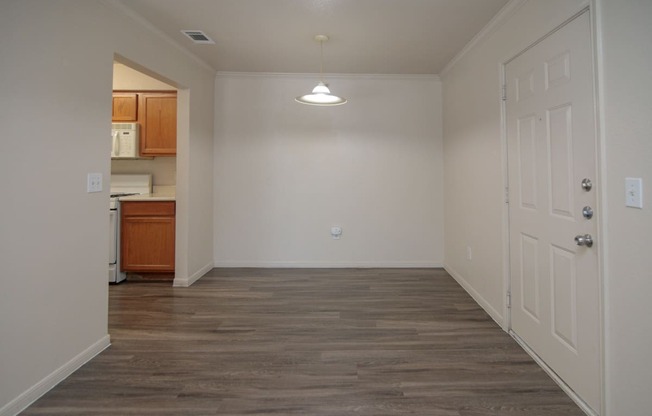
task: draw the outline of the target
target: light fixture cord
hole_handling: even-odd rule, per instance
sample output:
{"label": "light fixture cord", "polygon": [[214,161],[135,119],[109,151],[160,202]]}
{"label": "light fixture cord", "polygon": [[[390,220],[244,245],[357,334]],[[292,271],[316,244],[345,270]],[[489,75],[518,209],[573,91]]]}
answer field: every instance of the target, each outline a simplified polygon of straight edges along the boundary
{"label": "light fixture cord", "polygon": [[320,40],[320,80],[323,84],[323,40]]}

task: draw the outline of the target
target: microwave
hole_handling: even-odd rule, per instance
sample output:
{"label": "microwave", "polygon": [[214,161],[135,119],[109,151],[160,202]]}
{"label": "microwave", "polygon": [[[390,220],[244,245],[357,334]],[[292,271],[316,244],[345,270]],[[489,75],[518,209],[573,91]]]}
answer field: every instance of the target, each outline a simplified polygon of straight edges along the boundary
{"label": "microwave", "polygon": [[120,159],[139,158],[138,123],[112,123],[112,135],[111,158],[114,159]]}

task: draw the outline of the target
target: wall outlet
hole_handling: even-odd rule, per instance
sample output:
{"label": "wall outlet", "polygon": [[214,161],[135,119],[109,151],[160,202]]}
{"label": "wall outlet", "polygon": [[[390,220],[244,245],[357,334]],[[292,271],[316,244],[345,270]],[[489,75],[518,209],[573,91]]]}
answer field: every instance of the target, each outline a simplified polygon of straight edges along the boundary
{"label": "wall outlet", "polygon": [[342,228],[339,226],[335,226],[331,227],[331,235],[333,239],[340,239],[342,232]]}
{"label": "wall outlet", "polygon": [[470,246],[467,246],[466,255],[467,260],[470,261],[472,260],[472,250]]}
{"label": "wall outlet", "polygon": [[100,192],[102,191],[102,173],[88,173],[87,178],[87,192],[89,193]]}

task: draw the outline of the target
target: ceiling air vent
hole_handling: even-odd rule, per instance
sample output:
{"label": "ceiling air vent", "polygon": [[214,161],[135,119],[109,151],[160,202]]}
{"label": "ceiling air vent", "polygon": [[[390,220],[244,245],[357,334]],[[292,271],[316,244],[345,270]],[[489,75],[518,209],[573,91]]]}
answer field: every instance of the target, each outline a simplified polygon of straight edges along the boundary
{"label": "ceiling air vent", "polygon": [[213,44],[216,43],[203,32],[199,30],[182,30],[181,32],[193,41],[194,43],[199,44]]}

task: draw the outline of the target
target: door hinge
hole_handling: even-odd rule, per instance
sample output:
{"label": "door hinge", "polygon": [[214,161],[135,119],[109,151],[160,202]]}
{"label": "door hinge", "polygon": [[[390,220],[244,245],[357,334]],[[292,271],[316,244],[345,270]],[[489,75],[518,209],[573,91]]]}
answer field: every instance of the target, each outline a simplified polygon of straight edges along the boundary
{"label": "door hinge", "polygon": [[504,85],[502,87],[502,100],[505,101],[507,100],[507,93],[506,89],[507,87],[508,86]]}
{"label": "door hinge", "polygon": [[505,203],[508,204],[509,204],[509,188],[507,187],[505,187]]}
{"label": "door hinge", "polygon": [[507,291],[506,298],[507,308],[510,309],[511,309],[511,291]]}

